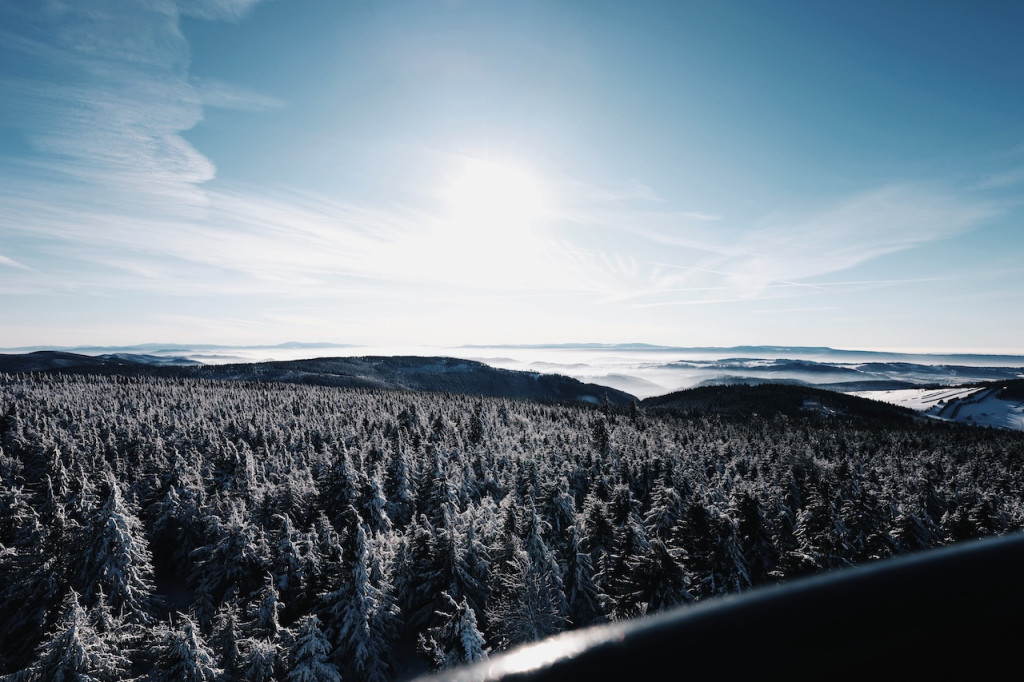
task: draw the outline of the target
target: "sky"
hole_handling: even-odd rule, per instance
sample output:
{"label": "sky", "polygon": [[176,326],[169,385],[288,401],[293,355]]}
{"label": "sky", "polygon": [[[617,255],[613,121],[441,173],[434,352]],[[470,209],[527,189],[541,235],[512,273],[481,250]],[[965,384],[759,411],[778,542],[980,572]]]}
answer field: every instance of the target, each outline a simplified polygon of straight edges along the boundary
{"label": "sky", "polygon": [[1024,344],[1024,4],[1015,2],[807,1],[404,0],[0,0],[0,347],[107,344],[336,342],[371,346],[597,342],[705,346],[764,344],[926,351],[1023,352]]}

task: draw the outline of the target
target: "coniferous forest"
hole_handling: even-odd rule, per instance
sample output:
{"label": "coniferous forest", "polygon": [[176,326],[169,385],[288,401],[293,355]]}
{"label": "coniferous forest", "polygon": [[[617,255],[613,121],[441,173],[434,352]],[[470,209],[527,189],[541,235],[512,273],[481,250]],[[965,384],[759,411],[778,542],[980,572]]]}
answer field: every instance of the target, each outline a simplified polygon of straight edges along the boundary
{"label": "coniferous forest", "polygon": [[1020,529],[1024,522],[1024,434],[893,417],[873,419],[814,411],[749,413],[557,404],[445,394],[187,379],[0,374],[0,672],[15,680],[391,680],[466,662],[568,629],[634,617],[732,592],[962,540]]}

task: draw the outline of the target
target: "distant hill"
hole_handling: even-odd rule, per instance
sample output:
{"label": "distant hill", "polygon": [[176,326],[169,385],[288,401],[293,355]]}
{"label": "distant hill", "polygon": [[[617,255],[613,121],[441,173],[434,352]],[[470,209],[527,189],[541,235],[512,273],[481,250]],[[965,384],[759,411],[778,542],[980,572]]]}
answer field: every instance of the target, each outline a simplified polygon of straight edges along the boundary
{"label": "distant hill", "polygon": [[476,361],[442,357],[396,356],[347,357],[216,365],[201,365],[190,360],[159,358],[121,354],[94,357],[58,351],[41,351],[22,355],[0,355],[0,372],[15,373],[34,372],[202,378],[211,380],[297,383],[315,385],[410,390],[521,398],[537,400],[600,403],[606,394],[611,405],[628,405],[635,399],[632,395],[615,389],[558,375],[498,369]]}
{"label": "distant hill", "polygon": [[142,354],[118,353],[96,356],[60,351],[37,351],[23,354],[0,354],[0,373],[47,372],[69,370],[79,373],[91,370],[101,373],[110,373],[109,369],[120,368],[129,373],[134,368],[181,366],[200,366],[201,363],[182,357],[167,357]]}
{"label": "distant hill", "polygon": [[1024,379],[1000,382],[997,384],[1001,389],[999,396],[1000,398],[1006,400],[1015,400],[1024,402]]}
{"label": "distant hill", "polygon": [[583,382],[564,376],[493,368],[481,362],[444,357],[398,356],[369,356],[207,366],[195,370],[195,375],[210,379],[272,381],[341,386],[382,388],[561,401],[600,402],[606,394],[612,405],[624,405],[633,402],[633,395],[612,388]]}
{"label": "distant hill", "polygon": [[702,386],[644,400],[639,404],[647,410],[668,410],[687,413],[706,413],[744,415],[758,414],[762,415],[777,414],[797,415],[812,413],[850,416],[887,421],[922,418],[912,410],[858,397],[802,385],[763,383],[754,385]]}
{"label": "distant hill", "polygon": [[75,368],[102,367],[108,365],[108,361],[102,358],[59,351],[39,351],[23,354],[0,354],[0,372],[9,373],[19,373],[57,370]]}

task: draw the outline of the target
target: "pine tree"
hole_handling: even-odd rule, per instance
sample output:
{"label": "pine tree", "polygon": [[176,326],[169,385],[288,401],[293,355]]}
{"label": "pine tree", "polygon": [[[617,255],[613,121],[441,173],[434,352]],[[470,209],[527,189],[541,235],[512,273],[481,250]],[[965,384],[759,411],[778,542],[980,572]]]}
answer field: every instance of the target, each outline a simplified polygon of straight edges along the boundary
{"label": "pine tree", "polygon": [[386,465],[386,475],[384,483],[384,490],[387,500],[386,510],[389,518],[396,527],[404,529],[412,519],[415,503],[412,487],[408,450],[407,433],[404,428],[399,428],[396,432],[393,445],[393,456]]}
{"label": "pine tree", "polygon": [[635,613],[652,614],[693,600],[689,589],[690,577],[681,558],[683,551],[670,549],[662,540],[655,538],[649,541],[648,549],[632,557],[629,562],[633,578],[633,592],[626,601]]}
{"label": "pine tree", "polygon": [[474,406],[470,417],[467,438],[468,442],[475,446],[481,444],[485,437],[485,427],[483,419],[483,404],[478,400]]}
{"label": "pine tree", "polygon": [[772,541],[771,531],[760,503],[756,497],[745,490],[740,497],[736,514],[738,515],[737,530],[744,561],[748,568],[751,585],[756,586],[770,582],[779,560],[777,549]]}
{"label": "pine tree", "polygon": [[242,662],[242,674],[237,678],[248,682],[276,682],[283,679],[283,662],[277,645],[265,639],[245,639],[240,648],[245,652]]}
{"label": "pine tree", "polygon": [[329,661],[330,644],[320,629],[318,617],[314,614],[310,614],[299,621],[294,642],[288,654],[289,671],[286,679],[290,682],[341,682],[342,678],[336,667]]}
{"label": "pine tree", "polygon": [[458,604],[446,593],[447,608],[439,613],[441,622],[420,636],[419,649],[430,657],[436,669],[445,669],[476,662],[487,658],[488,651],[483,636],[477,626],[476,614],[464,597]]}
{"label": "pine tree", "polygon": [[287,514],[275,514],[274,518],[280,523],[279,538],[274,555],[274,573],[276,586],[282,597],[287,602],[301,598],[306,587],[305,583],[306,577],[303,571],[303,553],[300,547],[300,534],[293,528],[291,520]]}
{"label": "pine tree", "polygon": [[644,614],[645,604],[636,581],[637,562],[642,557],[651,558],[651,546],[646,537],[641,523],[635,513],[630,512],[625,520],[615,531],[612,545],[609,549],[605,566],[596,578],[603,591],[610,597],[610,616],[615,620],[632,618]]}
{"label": "pine tree", "polygon": [[368,528],[375,534],[383,533],[391,530],[392,522],[387,513],[388,502],[384,493],[382,480],[379,474],[375,473],[364,479],[362,494],[360,499],[362,516]]}
{"label": "pine tree", "polygon": [[389,672],[392,665],[392,644],[396,637],[398,612],[389,593],[371,579],[371,560],[366,529],[360,518],[356,535],[355,552],[350,562],[351,578],[336,590],[324,596],[330,610],[330,623],[328,629],[337,645],[334,658],[342,663],[348,677],[375,682],[382,682],[389,679]]}
{"label": "pine tree", "polygon": [[227,520],[223,523],[214,517],[211,541],[194,551],[196,569],[190,574],[196,592],[195,603],[196,615],[202,624],[208,628],[218,607],[230,594],[247,595],[259,586],[270,567],[268,557],[269,552],[263,531],[245,519],[245,505],[230,503]]}
{"label": "pine tree", "polygon": [[869,488],[866,482],[858,476],[845,486],[840,513],[843,526],[847,530],[845,542],[851,562],[874,560],[891,556],[895,550],[895,542],[888,532],[889,519],[888,514],[876,491]]}
{"label": "pine tree", "polygon": [[812,488],[807,491],[805,498],[805,506],[799,510],[794,531],[798,542],[793,563],[797,574],[810,573],[847,566],[851,563],[846,557],[850,552],[845,543],[846,530],[838,513],[831,502],[816,488]]}
{"label": "pine tree", "polygon": [[928,513],[919,499],[911,499],[898,504],[896,516],[893,522],[893,528],[892,535],[897,544],[898,549],[903,552],[919,551],[937,545],[941,537],[941,530]]}
{"label": "pine tree", "polygon": [[120,486],[111,473],[104,477],[108,495],[86,532],[86,544],[82,553],[78,582],[83,588],[82,596],[86,603],[94,603],[99,592],[104,592],[111,607],[122,614],[126,621],[140,625],[151,622],[153,571],[151,556],[142,528],[142,523],[122,496]]}
{"label": "pine tree", "polygon": [[286,605],[281,602],[278,590],[272,576],[268,575],[265,584],[256,594],[255,603],[250,613],[251,621],[249,629],[253,637],[262,638],[274,641],[282,635],[282,627],[280,623],[280,616]]}
{"label": "pine tree", "polygon": [[322,453],[322,457],[330,461],[325,480],[320,486],[323,491],[323,507],[331,521],[338,527],[342,525],[340,521],[342,515],[349,506],[354,506],[358,504],[359,492],[362,485],[361,474],[354,466],[347,448],[342,445],[339,453]]}
{"label": "pine tree", "polygon": [[237,605],[233,602],[227,602],[219,609],[214,622],[214,634],[211,643],[219,655],[218,658],[224,671],[225,679],[249,679],[245,677],[243,656],[241,647],[242,637],[237,611]]}
{"label": "pine tree", "polygon": [[670,481],[665,480],[659,485],[655,485],[652,490],[650,507],[643,517],[645,532],[648,538],[661,540],[671,544],[675,539],[673,535],[685,510],[685,505],[680,495]]}
{"label": "pine tree", "polygon": [[582,538],[576,526],[571,526],[568,530],[568,548],[563,583],[568,608],[567,615],[570,626],[575,628],[584,627],[597,623],[603,618],[604,611],[601,605],[601,595],[594,579],[594,570],[591,563],[590,555],[582,550]]}
{"label": "pine tree", "polygon": [[159,656],[151,673],[151,682],[214,682],[218,680],[223,671],[217,667],[214,652],[206,643],[193,620],[187,615],[179,614],[176,619],[178,624],[172,624],[164,639]]}
{"label": "pine tree", "polygon": [[544,539],[547,530],[546,525],[537,512],[531,505],[530,514],[527,520],[527,534],[523,544],[531,564],[544,583],[543,587],[548,599],[557,610],[560,618],[567,617],[568,607],[564,592],[564,585],[562,579],[562,571],[554,553],[547,545]]}
{"label": "pine tree", "polygon": [[539,501],[539,509],[545,528],[545,539],[550,547],[558,554],[562,554],[566,551],[567,535],[568,528],[576,524],[576,511],[574,498],[569,492],[569,484],[565,476],[560,476],[553,484],[544,486],[543,499]]}
{"label": "pine tree", "polygon": [[736,526],[732,519],[714,506],[697,500],[691,500],[681,521],[679,532],[692,580],[691,588],[694,597],[699,599],[742,590],[749,586],[749,577],[738,542]]}
{"label": "pine tree", "polygon": [[594,570],[598,573],[604,572],[607,564],[607,555],[614,541],[615,529],[608,516],[607,505],[595,492],[586,496],[581,517],[581,527],[584,550],[589,554]]}
{"label": "pine tree", "polygon": [[545,562],[533,562],[518,537],[512,536],[504,540],[510,546],[507,552],[509,559],[498,563],[493,567],[492,578],[494,585],[487,613],[488,628],[497,649],[502,649],[518,644],[535,641],[565,630],[567,625],[564,603],[565,599]]}
{"label": "pine tree", "polygon": [[86,680],[103,682],[123,679],[128,673],[131,663],[116,647],[97,631],[86,612],[79,603],[78,594],[72,590],[64,601],[64,612],[51,635],[42,642],[35,664],[15,675],[14,679],[30,682],[44,682],[68,680]]}

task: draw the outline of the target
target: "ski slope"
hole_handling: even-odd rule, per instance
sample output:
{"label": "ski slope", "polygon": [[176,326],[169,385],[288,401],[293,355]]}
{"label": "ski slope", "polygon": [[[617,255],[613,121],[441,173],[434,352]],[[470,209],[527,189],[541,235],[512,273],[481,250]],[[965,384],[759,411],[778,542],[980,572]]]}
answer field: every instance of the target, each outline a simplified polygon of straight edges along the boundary
{"label": "ski slope", "polygon": [[964,387],[928,388],[853,392],[854,395],[910,408],[940,419],[1009,429],[1024,430],[1024,406],[1021,402],[999,399],[1000,388],[975,387]]}

